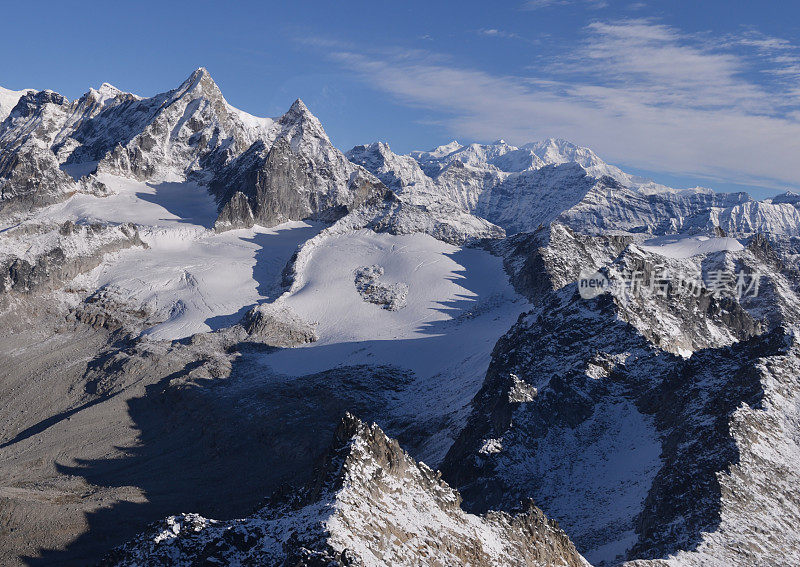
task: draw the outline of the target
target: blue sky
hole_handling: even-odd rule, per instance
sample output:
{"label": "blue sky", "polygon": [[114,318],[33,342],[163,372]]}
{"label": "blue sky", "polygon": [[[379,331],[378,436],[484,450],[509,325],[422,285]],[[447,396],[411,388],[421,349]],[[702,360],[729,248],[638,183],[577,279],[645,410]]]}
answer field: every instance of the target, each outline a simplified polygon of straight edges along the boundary
{"label": "blue sky", "polygon": [[605,160],[672,186],[702,185],[725,191],[747,189],[760,198],[789,188],[800,191],[800,5],[730,1],[648,2],[601,0],[537,0],[500,3],[372,2],[240,2],[230,6],[207,2],[142,2],[131,4],[6,3],[3,10],[4,29],[0,37],[0,85],[9,88],[50,88],[72,98],[103,82],[146,96],[175,87],[199,65],[208,68],[230,103],[256,115],[281,115],[296,97],[302,98],[322,122],[334,143],[342,149],[377,140],[387,141],[397,153],[429,148],[452,140],[488,142],[501,137],[514,144],[556,136],[593,148]]}

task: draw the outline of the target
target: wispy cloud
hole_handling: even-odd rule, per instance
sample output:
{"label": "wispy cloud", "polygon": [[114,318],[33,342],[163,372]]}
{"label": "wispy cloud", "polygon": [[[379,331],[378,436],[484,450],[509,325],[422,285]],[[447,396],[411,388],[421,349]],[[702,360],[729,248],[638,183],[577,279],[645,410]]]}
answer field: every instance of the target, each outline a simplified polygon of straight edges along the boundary
{"label": "wispy cloud", "polygon": [[608,7],[609,3],[605,0],[528,0],[522,5],[522,9],[531,11],[558,6],[564,6],[572,4],[583,4],[591,8],[599,9]]}
{"label": "wispy cloud", "polygon": [[401,102],[441,112],[441,124],[457,136],[475,139],[503,138],[520,143],[547,136],[565,137],[593,148],[608,159],[644,169],[700,176],[767,187],[800,186],[800,101],[790,81],[767,88],[753,78],[753,70],[787,76],[795,69],[794,48],[792,44],[746,33],[737,39],[687,35],[672,27],[641,19],[591,23],[585,30],[585,40],[571,52],[523,76],[503,76],[457,65],[437,55],[406,52],[389,55],[342,49],[330,55],[376,87],[398,98]]}
{"label": "wispy cloud", "polygon": [[514,39],[521,38],[518,34],[511,32],[494,28],[484,28],[476,31],[480,35],[490,37],[496,37],[501,38]]}

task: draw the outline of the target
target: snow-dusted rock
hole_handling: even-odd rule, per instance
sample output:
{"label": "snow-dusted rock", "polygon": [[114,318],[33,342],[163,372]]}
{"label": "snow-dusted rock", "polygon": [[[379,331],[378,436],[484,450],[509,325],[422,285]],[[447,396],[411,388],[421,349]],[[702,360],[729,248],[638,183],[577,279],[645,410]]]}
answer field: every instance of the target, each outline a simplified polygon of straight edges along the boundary
{"label": "snow-dusted rock", "polygon": [[69,221],[57,227],[33,225],[27,225],[7,231],[0,243],[0,294],[9,292],[28,293],[58,289],[79,274],[87,272],[101,264],[106,254],[136,246],[144,246],[135,224],[127,224],[112,226],[100,224],[79,225]]}
{"label": "snow-dusted rock", "polygon": [[396,311],[405,307],[408,294],[408,285],[402,282],[394,283],[386,283],[378,280],[384,275],[384,269],[378,265],[359,267],[355,272],[355,278],[354,283],[358,292],[365,301],[379,305],[385,309],[392,311]]}
{"label": "snow-dusted rock", "polygon": [[198,562],[246,565],[361,565],[365,566],[468,565],[514,566],[521,565],[579,567],[588,566],[562,531],[531,504],[515,515],[491,512],[483,516],[468,515],[460,509],[460,495],[441,480],[438,474],[422,463],[417,463],[375,425],[366,425],[348,414],[337,430],[332,445],[314,481],[305,491],[276,500],[249,518],[230,521],[215,521],[193,514],[169,517],[135,540],[111,553],[102,564],[120,566],[193,564]]}
{"label": "snow-dusted rock", "polygon": [[32,89],[27,89],[16,91],[0,87],[0,122],[2,122],[16,105],[21,97],[29,93],[33,92]]}
{"label": "snow-dusted rock", "polygon": [[248,311],[241,324],[247,336],[247,340],[254,342],[259,342],[270,346],[284,348],[317,341],[318,337],[312,325],[305,321],[287,307],[268,303],[263,303]]}

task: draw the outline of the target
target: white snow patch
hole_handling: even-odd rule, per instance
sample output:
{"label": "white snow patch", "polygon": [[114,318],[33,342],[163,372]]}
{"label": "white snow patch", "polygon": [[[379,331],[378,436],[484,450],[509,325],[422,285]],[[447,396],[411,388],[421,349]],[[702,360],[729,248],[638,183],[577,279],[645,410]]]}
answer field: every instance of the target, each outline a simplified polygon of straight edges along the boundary
{"label": "white snow patch", "polygon": [[717,252],[726,251],[734,252],[744,250],[744,246],[736,239],[728,237],[718,237],[696,236],[685,238],[662,238],[651,240],[647,244],[639,246],[642,250],[660,255],[668,258],[683,259],[699,255],[705,255]]}
{"label": "white snow patch", "polygon": [[[317,322],[320,340],[309,347],[318,351],[313,357],[288,351],[276,353],[270,359],[271,365],[287,371],[317,372],[336,362],[357,364],[379,361],[405,367],[421,373],[441,371],[459,356],[474,354],[479,345],[490,341],[492,346],[498,337],[506,331],[526,304],[512,289],[503,273],[501,260],[481,250],[456,247],[423,234],[399,235],[377,234],[367,230],[328,237],[314,248],[302,274],[305,285],[280,300],[306,320]],[[375,306],[364,301],[353,284],[353,274],[359,267],[374,264],[382,266],[385,280],[407,283],[409,290],[406,308],[397,311],[376,310]]]}

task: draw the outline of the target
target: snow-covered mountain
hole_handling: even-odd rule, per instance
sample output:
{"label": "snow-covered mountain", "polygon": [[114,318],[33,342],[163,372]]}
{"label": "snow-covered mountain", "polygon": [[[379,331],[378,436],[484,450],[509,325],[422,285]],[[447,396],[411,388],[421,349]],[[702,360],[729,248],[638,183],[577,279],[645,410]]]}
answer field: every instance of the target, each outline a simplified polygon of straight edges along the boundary
{"label": "snow-covered mountain", "polygon": [[21,97],[31,92],[31,89],[27,89],[16,91],[0,87],[0,121],[4,120],[16,105]]}
{"label": "snow-covered mountain", "polygon": [[353,148],[347,155],[353,161],[365,167],[400,195],[433,209],[445,202],[463,211],[486,219],[512,233],[532,231],[555,220],[584,232],[626,231],[636,233],[663,234],[687,232],[707,232],[718,226],[726,232],[742,234],[765,233],[798,236],[797,200],[790,196],[757,202],[746,193],[720,194],[700,188],[677,190],[626,174],[616,167],[606,164],[592,151],[561,140],[552,139],[515,148],[502,141],[487,145],[450,143],[427,152],[413,152],[408,156],[394,155],[386,144],[379,143]]}
{"label": "snow-covered mountain", "polygon": [[534,565],[797,565],[799,506],[795,488],[800,467],[800,347],[800,196],[789,193],[761,201],[699,188],[676,190],[625,173],[587,149],[556,138],[524,145],[453,143],[400,156],[381,141],[342,152],[332,144],[319,120],[299,98],[281,117],[259,119],[229,105],[207,71],[201,68],[174,89],[146,98],[104,84],[72,102],[52,91],[0,91],[0,496],[6,520],[0,564],[148,564]]}

